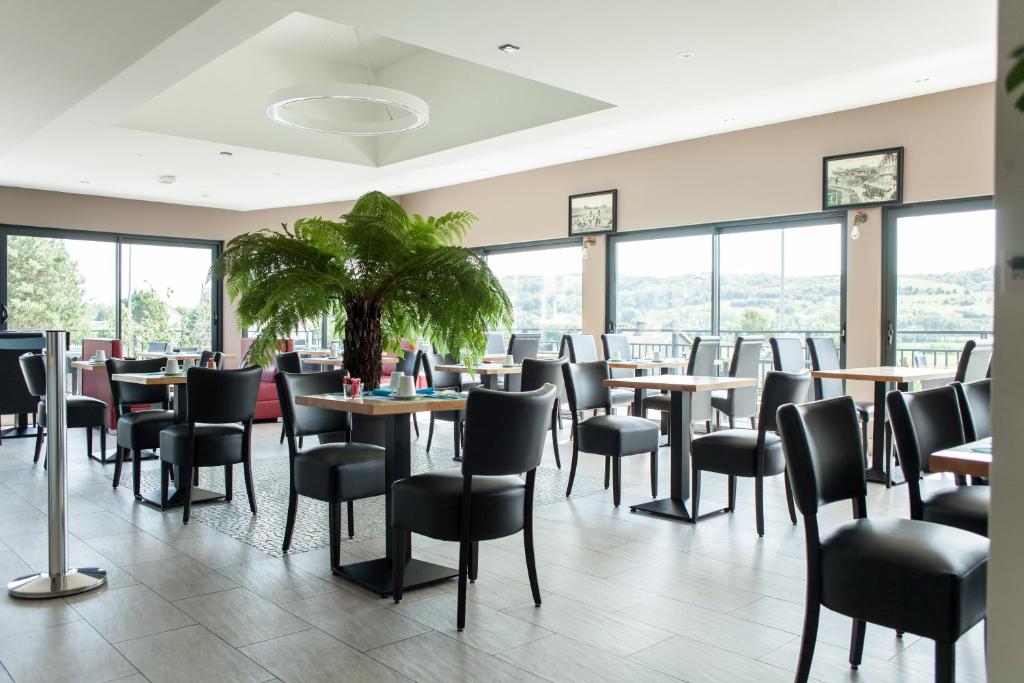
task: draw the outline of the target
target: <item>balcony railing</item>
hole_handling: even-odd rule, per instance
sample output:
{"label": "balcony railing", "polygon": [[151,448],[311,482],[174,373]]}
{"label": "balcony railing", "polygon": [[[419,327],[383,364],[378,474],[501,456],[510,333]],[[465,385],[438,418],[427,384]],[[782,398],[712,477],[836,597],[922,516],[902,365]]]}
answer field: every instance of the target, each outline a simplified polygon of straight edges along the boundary
{"label": "balcony railing", "polygon": [[936,331],[900,331],[897,336],[896,362],[898,366],[911,367],[925,367],[948,368],[957,366],[964,344],[970,339],[991,341],[993,337],[991,330],[940,330]]}

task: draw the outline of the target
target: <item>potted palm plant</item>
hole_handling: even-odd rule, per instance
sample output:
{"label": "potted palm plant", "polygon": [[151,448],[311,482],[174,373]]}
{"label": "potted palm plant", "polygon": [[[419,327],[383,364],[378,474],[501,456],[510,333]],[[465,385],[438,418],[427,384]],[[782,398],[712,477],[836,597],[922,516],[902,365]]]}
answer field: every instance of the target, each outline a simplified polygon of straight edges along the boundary
{"label": "potted palm plant", "polygon": [[279,230],[265,229],[237,236],[229,242],[212,272],[225,280],[227,292],[236,303],[239,324],[258,330],[247,354],[247,362],[267,364],[277,349],[278,339],[288,336],[302,322],[327,316],[334,333],[344,340],[344,364],[352,376],[361,377],[367,389],[378,386],[381,374],[381,357],[383,350],[398,352],[403,339],[430,338],[440,349],[461,352],[466,359],[475,360],[483,354],[487,330],[512,324],[512,306],[502,287],[481,256],[460,244],[476,217],[462,210],[434,218],[407,213],[396,201],[377,191],[359,197],[351,211],[336,222],[318,217],[301,219]]}

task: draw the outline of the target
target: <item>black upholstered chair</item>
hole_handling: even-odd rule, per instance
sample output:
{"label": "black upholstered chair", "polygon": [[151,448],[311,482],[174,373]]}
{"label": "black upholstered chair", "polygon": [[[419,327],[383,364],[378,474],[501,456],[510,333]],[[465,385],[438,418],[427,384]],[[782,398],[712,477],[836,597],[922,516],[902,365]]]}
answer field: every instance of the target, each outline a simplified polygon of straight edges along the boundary
{"label": "black upholstered chair", "polygon": [[166,507],[171,466],[177,466],[182,475],[176,486],[184,492],[183,523],[189,523],[193,477],[186,475],[196,468],[224,466],[226,500],[232,499],[232,466],[241,462],[251,511],[255,515],[257,511],[251,466],[251,431],[262,370],[258,365],[242,369],[224,370],[201,368],[190,368],[187,373],[187,422],[160,431],[161,485],[162,508]]}
{"label": "black upholstered chair", "polygon": [[327,502],[331,567],[340,565],[340,505],[347,503],[347,531],[350,538],[354,536],[354,500],[385,494],[385,450],[377,445],[346,442],[334,442],[303,449],[297,446],[297,437],[351,431],[351,415],[347,413],[299,405],[294,401],[297,395],[342,392],[345,374],[342,370],[316,373],[296,373],[280,372],[274,377],[288,438],[290,482],[289,505],[282,551],[287,552],[292,538],[299,495]]}
{"label": "black upholstered chair", "polygon": [[928,521],[955,527],[987,536],[990,498],[990,488],[983,486],[960,486],[944,488],[927,495],[921,491],[921,475],[928,472],[928,457],[935,451],[961,445],[966,442],[958,395],[955,386],[947,386],[915,392],[890,392],[886,397],[887,409],[896,447],[908,487],[911,519]]}
{"label": "black upholstered chair", "polygon": [[541,334],[512,334],[509,340],[507,351],[507,355],[512,355],[517,365],[527,358],[536,358],[539,351],[540,338]]}
{"label": "black upholstered chair", "polygon": [[506,348],[503,336],[501,333],[490,332],[492,333],[487,333],[485,353],[489,355],[503,354],[506,353]]}
{"label": "black upholstered chair", "polygon": [[[728,418],[730,430],[735,428],[735,420],[748,417],[751,422],[751,427],[755,428],[755,416],[757,412],[757,386],[748,388],[732,389],[712,392],[711,399],[712,408],[717,411],[716,422],[723,413]],[[764,337],[736,337],[729,369],[729,377],[758,378],[761,352],[764,342]]]}
{"label": "black upholstered chair", "polygon": [[[141,498],[141,454],[144,449],[157,449],[160,445],[160,432],[174,424],[174,413],[169,408],[170,399],[169,385],[146,385],[110,380],[111,396],[118,416],[117,429],[117,450],[113,480],[113,488],[119,487],[123,462],[127,454],[131,453],[133,468],[133,492],[137,500]],[[136,360],[108,359],[106,365],[109,379],[116,374],[157,372],[166,365],[166,358],[159,357],[150,359]],[[133,410],[139,406],[148,406],[144,409]]]}
{"label": "black upholstered chair", "polygon": [[[612,484],[614,505],[618,507],[621,500],[621,457],[644,453],[650,453],[650,473],[652,497],[657,497],[658,450],[659,431],[658,426],[645,418],[612,414],[611,391],[602,383],[609,377],[607,361],[593,361],[586,363],[568,363],[563,366],[563,377],[574,428],[573,451],[566,496],[571,495],[579,453],[591,453],[605,457],[605,488],[609,488],[609,476]],[[581,411],[605,410],[605,415],[595,415],[580,422]]]}
{"label": "black upholstered chair", "polygon": [[[105,417],[108,404],[90,396],[70,395],[66,397],[66,424],[69,429],[78,428],[86,428],[87,448],[87,455],[93,458],[93,428],[98,429],[100,436],[100,461],[105,463],[106,441],[106,430]],[[47,420],[45,395],[46,391],[46,372],[45,357],[41,354],[24,354],[19,359],[26,386],[30,394],[38,399],[36,418],[36,440],[33,462],[37,462],[41,454]]]}
{"label": "black upholstered chair", "polygon": [[[481,389],[472,392],[467,399],[467,422],[465,454],[461,468],[419,474],[394,482],[392,489],[393,558],[406,558],[410,532],[441,540],[460,542],[457,614],[457,629],[465,628],[467,580],[475,581],[478,574],[478,541],[501,538],[523,531],[526,561],[534,603],[539,606],[541,602],[533,547],[532,514],[536,469],[541,461],[545,434],[557,391],[554,386],[546,385],[530,392],[506,392]],[[396,603],[402,599],[404,562],[396,560],[393,564],[393,597]]]}
{"label": "black upholstered chair", "polygon": [[[989,551],[989,540],[975,534],[925,521],[867,517],[865,472],[858,436],[858,413],[853,399],[847,396],[798,406],[790,404],[779,409],[778,423],[796,502],[804,520],[807,564],[807,588],[804,623],[796,680],[801,683],[808,681],[814,652],[821,605],[853,619],[850,662],[855,669],[862,661],[866,621],[935,640],[936,681],[942,683],[954,681],[956,640],[986,616],[986,575]],[[822,505],[852,500],[854,518],[824,534],[820,532],[817,511]]]}
{"label": "black upholstered chair", "polygon": [[[428,387],[436,389],[452,389],[459,391],[463,390],[461,373],[437,371],[436,366],[445,362],[440,355],[420,352],[420,365],[423,369],[426,381]],[[462,434],[466,418],[465,410],[457,411],[431,411],[426,450],[429,454],[436,420],[449,422],[453,423],[454,451],[454,459],[461,460],[461,448]]]}
{"label": "black upholstered chair", "polygon": [[[758,536],[764,536],[763,481],[767,477],[785,473],[785,461],[781,441],[776,432],[776,412],[781,405],[804,402],[811,379],[807,373],[786,373],[772,370],[765,378],[757,430],[738,429],[720,430],[694,439],[691,446],[691,489],[692,515],[695,522],[698,518],[702,470],[728,475],[728,512],[735,512],[736,477],[749,477],[755,479],[755,519]],[[791,521],[796,525],[796,515],[788,478],[785,483],[786,499]]]}
{"label": "black upholstered chair", "polygon": [[[567,357],[571,363],[587,363],[599,360],[596,344],[593,336],[585,334],[564,334],[562,340],[562,351],[561,356]],[[635,398],[635,392],[631,389],[616,388],[611,390],[612,407],[626,406],[629,411]],[[631,376],[632,372],[626,371],[624,376]]]}
{"label": "black upholstered chair", "polygon": [[[291,351],[289,352],[281,352],[275,355],[275,363],[278,374],[283,372],[288,373],[302,373],[302,360],[298,351]],[[281,434],[279,438],[279,443],[283,443],[286,435],[286,429],[282,420]],[[298,446],[301,449],[303,445],[301,436],[298,436],[299,441]]]}
{"label": "black upholstered chair", "polygon": [[[807,337],[807,345],[813,371],[840,369],[839,355],[834,339],[830,337]],[[813,378],[815,400],[831,399],[845,395],[845,386],[843,380],[831,378]],[[862,453],[866,464],[868,453],[868,425],[874,415],[874,402],[855,402],[861,427]],[[885,429],[886,468],[887,478],[891,468],[891,432],[887,423]]]}
{"label": "black upholstered chair", "polygon": [[[715,361],[718,357],[718,352],[721,341],[718,337],[694,337],[690,349],[690,354],[686,361],[686,375],[700,377],[712,377],[715,373]],[[691,420],[689,428],[692,438],[694,422],[703,422],[705,431],[711,433],[711,394],[705,390],[694,394],[690,401],[690,414]],[[672,408],[672,396],[667,392],[645,397],[643,404],[645,416],[648,410],[658,410],[666,416]],[[668,428],[664,416],[662,422],[663,427]]]}
{"label": "black upholstered chair", "polygon": [[972,382],[983,379],[989,376],[990,363],[993,352],[993,346],[990,341],[979,343],[972,339],[966,342],[960,355],[954,377],[954,381],[961,382]]}
{"label": "black upholstered chair", "polygon": [[166,353],[170,351],[171,346],[170,342],[150,341],[147,346],[147,352],[158,353]]}
{"label": "black upholstered chair", "polygon": [[45,346],[45,337],[39,332],[0,331],[0,408],[0,415],[16,415],[16,426],[9,428],[0,428],[0,444],[5,436],[28,436],[27,427],[28,414],[36,414],[39,399],[28,391],[20,364],[20,356],[27,352],[42,352]]}
{"label": "black upholstered chair", "polygon": [[[554,385],[560,394],[564,386],[563,367],[567,362],[564,358],[550,360],[524,359],[522,364],[521,385],[521,391],[533,391],[542,387],[546,384]],[[556,466],[561,469],[560,457],[558,445],[559,407],[558,395],[556,399],[552,410],[550,430]]]}
{"label": "black upholstered chair", "polygon": [[204,350],[200,352],[200,356],[197,365],[200,367],[207,367],[209,360],[213,359],[216,369],[223,369],[225,357],[221,351],[216,351]]}
{"label": "black upholstered chair", "polygon": [[[774,370],[790,373],[808,372],[805,349],[800,338],[796,337],[772,337],[768,338],[771,350]],[[814,401],[813,383],[809,383],[806,401]]]}
{"label": "black upholstered chair", "polygon": [[991,419],[991,379],[987,378],[965,383],[955,382],[953,385],[957,391],[964,428],[965,441],[972,442],[992,436]]}

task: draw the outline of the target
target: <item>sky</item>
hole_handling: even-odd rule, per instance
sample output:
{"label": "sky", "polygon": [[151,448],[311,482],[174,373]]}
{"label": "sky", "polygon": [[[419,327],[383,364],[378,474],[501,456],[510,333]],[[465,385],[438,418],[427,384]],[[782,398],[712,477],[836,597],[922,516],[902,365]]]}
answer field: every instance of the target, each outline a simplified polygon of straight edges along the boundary
{"label": "sky", "polygon": [[995,258],[995,210],[985,210],[937,215],[901,218],[898,223],[897,272],[902,274],[939,273],[993,267]]}

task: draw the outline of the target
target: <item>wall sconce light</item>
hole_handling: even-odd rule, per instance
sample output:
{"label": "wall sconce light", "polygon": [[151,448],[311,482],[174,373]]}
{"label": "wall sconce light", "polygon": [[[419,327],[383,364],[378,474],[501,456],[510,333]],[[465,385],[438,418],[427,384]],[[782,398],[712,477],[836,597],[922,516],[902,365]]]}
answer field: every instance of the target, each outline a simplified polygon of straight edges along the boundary
{"label": "wall sconce light", "polygon": [[850,240],[858,240],[860,236],[860,231],[859,226],[865,224],[869,221],[869,216],[865,211],[861,210],[856,213],[854,217],[853,226],[850,231]]}
{"label": "wall sconce light", "polygon": [[589,249],[595,246],[597,242],[596,238],[592,236],[584,237],[582,244],[583,248],[582,257],[585,261],[588,257],[589,253]]}

